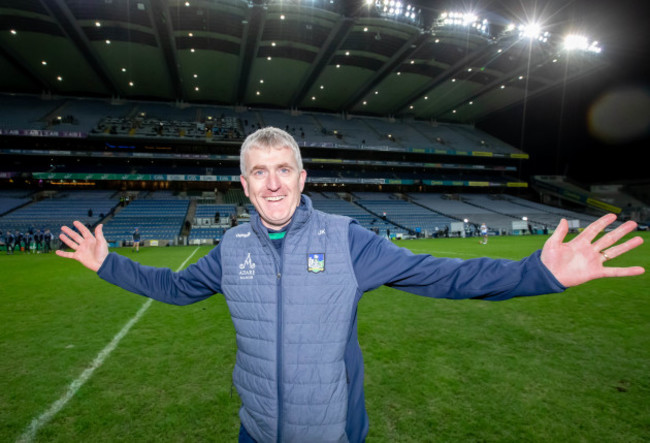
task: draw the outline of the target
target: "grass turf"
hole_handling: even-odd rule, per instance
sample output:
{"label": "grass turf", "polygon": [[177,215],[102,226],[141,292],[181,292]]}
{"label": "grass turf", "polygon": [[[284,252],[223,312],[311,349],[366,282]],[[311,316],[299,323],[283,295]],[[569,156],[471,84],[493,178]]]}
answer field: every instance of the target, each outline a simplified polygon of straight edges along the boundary
{"label": "grass turf", "polygon": [[[359,337],[366,363],[366,399],[370,422],[369,442],[408,441],[648,441],[650,437],[650,323],[649,274],[634,278],[599,280],[561,294],[499,302],[430,300],[383,287],[365,295],[359,306]],[[69,403],[37,432],[35,441],[237,441],[239,400],[231,385],[235,344],[234,333],[224,300],[218,296],[191,306],[177,307],[154,303]],[[0,256],[3,281],[0,292],[0,441],[15,441],[30,423],[65,393],[69,386],[143,305],[145,299],[107,284],[76,263],[50,255],[26,255]],[[405,241],[400,244],[418,253],[467,258],[486,256],[517,259],[542,246],[545,237],[491,237],[489,245],[479,245],[477,238]],[[117,251],[148,265],[178,268],[196,247],[144,248],[138,255],[127,249]],[[610,262],[611,266],[641,265],[650,268],[648,245]],[[191,262],[210,251],[203,246]]]}

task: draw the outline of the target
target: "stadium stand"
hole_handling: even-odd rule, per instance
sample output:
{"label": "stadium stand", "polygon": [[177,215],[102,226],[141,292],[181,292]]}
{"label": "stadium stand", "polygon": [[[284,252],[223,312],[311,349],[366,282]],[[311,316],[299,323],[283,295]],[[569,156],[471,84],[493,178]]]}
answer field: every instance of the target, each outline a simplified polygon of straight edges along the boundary
{"label": "stadium stand", "polygon": [[25,205],[0,217],[0,228],[4,231],[8,229],[17,230],[24,232],[33,229],[42,229],[49,228],[55,231],[62,225],[72,226],[73,220],[80,220],[84,225],[93,226],[113,210],[119,201],[108,199],[114,193],[110,191],[75,191],[55,194],[49,198]]}
{"label": "stadium stand", "polygon": [[356,203],[377,217],[384,221],[389,222],[412,234],[419,235],[431,235],[435,232],[446,229],[453,220],[421,206],[418,206],[390,194],[364,192],[353,194],[357,198]]}
{"label": "stadium stand", "polygon": [[293,135],[298,143],[304,142],[306,140],[313,141],[318,138],[322,138],[321,128],[311,114],[300,114],[292,116],[289,112],[267,110],[260,112],[263,122],[265,126],[274,126],[283,129]]}
{"label": "stadium stand", "polygon": [[197,204],[196,210],[191,229],[188,239],[190,243],[196,243],[207,240],[212,241],[220,241],[223,235],[230,225],[231,217],[237,216],[237,206],[233,204]]}
{"label": "stadium stand", "polygon": [[186,199],[153,199],[144,198],[133,201],[120,211],[104,225],[104,235],[109,242],[130,242],[132,238],[132,233],[137,226],[141,234],[142,242],[153,240],[163,241],[173,244],[178,240],[188,209],[190,201]]}
{"label": "stadium stand", "polygon": [[379,134],[380,139],[384,144],[390,140],[389,135],[401,145],[409,147],[432,147],[436,142],[424,134],[431,131],[431,125],[423,125],[423,129],[419,130],[413,121],[403,122],[392,122],[386,119],[365,119],[366,124],[373,129],[376,134]]}
{"label": "stadium stand", "polygon": [[476,151],[483,151],[508,154],[519,153],[521,152],[512,146],[490,135],[471,126],[457,124],[449,127],[453,131],[463,136],[471,142],[471,150]]}
{"label": "stadium stand", "polygon": [[526,220],[532,229],[534,233],[543,233],[545,229],[553,229],[562,218],[577,222],[577,227],[583,227],[594,221],[597,217],[578,212],[546,205],[514,196],[503,194],[455,194],[411,193],[407,195],[413,202],[460,221],[467,219],[471,225],[486,223],[491,230],[495,232],[513,234],[512,222]]}
{"label": "stadium stand", "polygon": [[[262,126],[271,125],[288,130],[306,150],[307,192],[316,185],[351,184],[346,190],[356,192],[312,191],[315,206],[356,218],[367,228],[404,235],[430,233],[448,227],[452,222],[467,219],[472,226],[485,222],[495,232],[512,233],[512,222],[527,217],[533,229],[540,231],[556,224],[562,218],[577,220],[582,227],[597,217],[498,193],[513,180],[505,174],[517,170],[501,160],[522,152],[468,125],[268,109],[236,109],[217,106],[187,105],[133,101],[125,102],[90,99],[44,99],[32,96],[4,95],[0,105],[0,128],[88,132],[87,142],[100,141],[94,151],[89,148],[75,157],[66,145],[59,159],[50,160],[55,150],[37,150],[7,174],[51,173],[92,176],[102,184],[98,174],[130,176],[131,180],[142,180],[134,174],[165,176],[176,173],[178,177],[208,175],[239,176],[238,162],[234,162],[242,136]],[[142,227],[143,239],[174,241],[182,234],[190,240],[219,240],[227,226],[207,226],[196,223],[184,231],[183,216],[169,225],[165,215],[158,221],[154,216],[130,214],[135,202],[123,209],[117,204],[119,196],[94,195],[109,202],[108,208],[93,209],[93,218],[83,217],[88,208],[72,210],[85,224],[94,225],[113,208],[117,209],[115,217],[107,221],[107,230],[116,240],[129,241],[134,226]],[[47,204],[0,195],[0,226],[37,220],[41,223],[70,224],[71,218],[49,217]],[[414,193],[407,185],[429,184],[425,180],[445,182],[436,186],[455,186],[475,182],[496,187],[487,194],[459,194],[455,199],[442,194]],[[219,138],[238,142],[219,146],[216,151],[210,148],[165,148],[160,151],[144,151],[137,140],[147,141],[160,137],[180,141],[194,137],[204,142]],[[197,214],[188,213],[187,197],[177,195],[175,191],[158,191],[154,193],[142,192],[136,201],[182,200],[186,217],[201,218],[216,207],[196,205]],[[252,211],[248,199],[237,185],[220,193],[218,203],[233,205],[222,213]],[[356,191],[394,183],[406,185],[398,194]],[[498,163],[472,156],[472,151],[489,152],[501,157]],[[429,160],[430,156],[423,148],[443,150],[444,159]],[[103,143],[112,137],[129,150]],[[102,157],[97,163],[82,159]],[[64,193],[59,193],[53,200],[62,201]],[[214,152],[221,154],[204,162]],[[81,196],[70,200],[85,200]]]}
{"label": "stadium stand", "polygon": [[11,211],[31,202],[30,192],[25,190],[14,191],[4,190],[0,192],[0,216]]}
{"label": "stadium stand", "polygon": [[48,129],[55,129],[59,131],[78,131],[84,133],[90,133],[100,120],[109,115],[119,115],[127,112],[132,106],[123,104],[119,105],[113,105],[108,102],[89,99],[68,99],[61,106],[48,115],[48,120],[49,124]]}
{"label": "stadium stand", "polygon": [[440,231],[444,231],[455,220],[451,218],[440,214],[429,209],[395,197],[388,195],[376,193],[354,193],[359,199],[357,203],[372,213],[378,215],[383,219],[396,225],[400,226],[417,235],[427,236],[431,236]]}
{"label": "stadium stand", "polygon": [[337,196],[334,198],[319,198],[312,200],[314,208],[329,213],[343,215],[353,218],[366,228],[374,231],[381,235],[385,235],[389,229],[391,236],[398,235],[410,235],[411,233],[406,229],[386,220],[383,220],[381,216],[370,212],[361,206],[351,202],[342,199]]}
{"label": "stadium stand", "polygon": [[[543,226],[552,227],[556,226],[562,218],[569,220],[578,220],[582,228],[596,220],[598,217],[578,212],[546,205],[514,196],[505,195],[493,196],[493,199],[499,199],[510,202],[513,206],[510,207],[513,212],[523,212],[522,217],[526,217],[538,227],[539,225]],[[620,223],[615,222],[614,227]]]}
{"label": "stadium stand", "polygon": [[46,129],[48,124],[46,117],[56,109],[61,106],[64,100],[44,100],[31,96],[25,96],[2,94],[0,102],[0,129],[13,130],[40,129]]}
{"label": "stadium stand", "polygon": [[242,189],[237,189],[233,188],[226,191],[224,198],[224,203],[228,203],[236,205],[243,205],[249,203],[249,200],[244,193]]}
{"label": "stadium stand", "polygon": [[543,205],[522,205],[521,202],[517,203],[512,199],[501,195],[482,195],[470,194],[463,197],[465,202],[474,206],[486,209],[498,214],[507,216],[514,220],[522,220],[525,218],[529,223],[531,228],[536,229],[540,226],[555,227],[562,217],[571,220],[579,220],[579,227],[584,227],[597,219],[597,217],[592,217],[572,211],[558,211],[554,213],[542,210]]}
{"label": "stadium stand", "polygon": [[[316,117],[321,127],[321,135],[324,139],[321,141],[325,142],[329,141],[335,144],[345,144],[358,146],[363,145],[370,144],[370,138],[376,141],[375,134],[365,124],[361,124],[358,118],[348,120],[339,116],[322,114]],[[386,140],[379,144],[386,144]]]}
{"label": "stadium stand", "polygon": [[468,203],[465,194],[445,194],[423,193],[421,194],[409,193],[408,197],[418,204],[431,209],[450,218],[460,221],[467,219],[470,224],[479,225],[484,222],[490,230],[500,232],[510,232],[512,228],[512,222],[513,218],[505,215],[498,214],[488,209]]}
{"label": "stadium stand", "polygon": [[166,103],[139,102],[135,103],[120,116],[108,116],[99,119],[91,132],[98,134],[126,137],[141,137],[181,139],[188,138],[210,140],[241,139],[243,132],[239,118],[228,108],[186,106],[182,108]]}

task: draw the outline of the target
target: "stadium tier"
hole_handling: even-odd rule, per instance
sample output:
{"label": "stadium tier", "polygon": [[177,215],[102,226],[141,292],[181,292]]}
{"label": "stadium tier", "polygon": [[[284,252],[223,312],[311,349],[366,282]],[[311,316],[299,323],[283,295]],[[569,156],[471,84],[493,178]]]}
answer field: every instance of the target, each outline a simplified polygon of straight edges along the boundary
{"label": "stadium tier", "polygon": [[159,200],[147,199],[133,201],[124,208],[105,224],[103,233],[106,239],[112,242],[120,241],[127,242],[132,241],[132,234],[135,228],[139,228],[142,241],[153,240],[164,240],[172,242],[176,241],[181,232],[189,204],[189,200],[177,200],[165,199]]}
{"label": "stadium tier", "polygon": [[73,221],[78,220],[88,226],[93,226],[110,213],[118,205],[119,201],[111,198],[114,192],[108,191],[74,191],[55,194],[49,198],[22,205],[0,217],[0,229],[4,231],[11,229],[26,232],[30,230],[47,229],[57,232],[60,226],[65,225],[72,226]]}

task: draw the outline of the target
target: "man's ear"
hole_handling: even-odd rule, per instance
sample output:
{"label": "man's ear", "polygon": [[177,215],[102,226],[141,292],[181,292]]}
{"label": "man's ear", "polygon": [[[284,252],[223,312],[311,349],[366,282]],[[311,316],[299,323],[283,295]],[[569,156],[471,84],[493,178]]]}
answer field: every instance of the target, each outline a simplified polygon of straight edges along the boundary
{"label": "man's ear", "polygon": [[305,185],[307,174],[306,170],[303,169],[300,173],[300,180],[299,178],[300,184],[300,192],[302,193],[303,190]]}
{"label": "man's ear", "polygon": [[245,195],[250,198],[248,191],[248,184],[245,177],[242,175],[240,175],[240,182],[242,185]]}

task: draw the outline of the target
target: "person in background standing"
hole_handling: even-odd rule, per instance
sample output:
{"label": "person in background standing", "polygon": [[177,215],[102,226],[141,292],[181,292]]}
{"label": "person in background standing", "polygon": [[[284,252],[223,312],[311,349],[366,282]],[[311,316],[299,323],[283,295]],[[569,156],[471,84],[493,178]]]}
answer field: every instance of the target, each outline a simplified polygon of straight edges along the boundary
{"label": "person in background standing", "polygon": [[35,249],[37,253],[41,252],[43,248],[43,244],[44,236],[42,229],[38,229],[35,233],[34,235]]}
{"label": "person in background standing", "polygon": [[13,254],[14,250],[15,241],[15,237],[13,233],[8,229],[6,232],[5,237],[5,245],[7,254]]}
{"label": "person in background standing", "polygon": [[21,232],[18,230],[15,231],[16,241],[16,246],[18,247],[19,251],[25,252],[25,242],[24,244],[25,239],[25,235]]}
{"label": "person in background standing", "polygon": [[140,228],[136,227],[132,235],[133,239],[133,244],[132,251],[135,250],[135,252],[139,252],[140,242],[140,238],[141,238],[140,234],[139,229]]}
{"label": "person in background standing", "polygon": [[43,239],[43,252],[45,253],[49,253],[51,249],[52,234],[49,228],[48,228],[44,230]]}
{"label": "person in background standing", "polygon": [[485,245],[486,244],[488,243],[488,229],[486,224],[484,223],[482,223],[480,227],[480,233],[482,236],[483,237],[481,242],[480,243]]}

